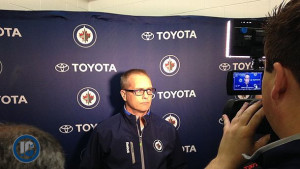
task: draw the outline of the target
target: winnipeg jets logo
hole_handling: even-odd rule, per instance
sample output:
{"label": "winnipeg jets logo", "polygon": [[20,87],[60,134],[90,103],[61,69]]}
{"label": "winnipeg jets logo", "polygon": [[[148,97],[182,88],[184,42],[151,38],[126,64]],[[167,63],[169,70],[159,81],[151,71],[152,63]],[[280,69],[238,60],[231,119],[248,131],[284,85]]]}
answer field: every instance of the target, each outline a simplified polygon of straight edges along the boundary
{"label": "winnipeg jets logo", "polygon": [[168,55],[166,56],[161,60],[160,65],[160,71],[166,76],[173,76],[178,72],[180,68],[180,64],[179,60],[176,56],[172,55]]}
{"label": "winnipeg jets logo", "polygon": [[169,113],[165,115],[164,114],[163,119],[170,123],[178,130],[180,126],[180,118],[174,113]]}
{"label": "winnipeg jets logo", "polygon": [[99,104],[100,100],[100,96],[98,92],[94,89],[90,87],[86,87],[82,89],[78,92],[77,98],[78,104],[82,107],[86,109],[92,109],[96,107]]}
{"label": "winnipeg jets logo", "polygon": [[163,145],[161,141],[159,140],[155,140],[153,143],[153,145],[154,149],[158,152],[162,152],[163,150]]}
{"label": "winnipeg jets logo", "polygon": [[92,26],[85,24],[81,24],[76,27],[73,32],[73,38],[76,44],[81,47],[86,48],[88,48],[94,45],[96,41],[97,37],[96,31],[95,30]]}

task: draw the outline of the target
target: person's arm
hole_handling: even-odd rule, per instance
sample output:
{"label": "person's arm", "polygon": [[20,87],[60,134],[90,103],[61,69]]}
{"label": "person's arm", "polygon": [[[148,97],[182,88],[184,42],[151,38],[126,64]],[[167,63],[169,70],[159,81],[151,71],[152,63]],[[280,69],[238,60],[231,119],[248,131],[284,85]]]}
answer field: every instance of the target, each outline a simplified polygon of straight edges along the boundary
{"label": "person's arm", "polygon": [[96,130],[94,130],[90,138],[85,151],[83,154],[82,160],[80,164],[80,169],[100,169],[104,167],[101,167],[102,163],[102,150],[101,150],[99,134]]}
{"label": "person's arm", "polygon": [[231,123],[227,115],[223,115],[224,125],[223,132],[223,136],[220,143],[217,156],[209,163],[206,169],[236,169],[246,161],[242,158],[242,154],[246,154],[251,155],[256,150],[261,147],[267,144],[270,138],[270,135],[266,135],[259,139],[258,141],[254,140],[254,136],[256,128],[257,128],[264,116],[263,108],[260,108],[256,113],[256,110],[262,105],[261,101],[260,101],[248,107],[248,103],[245,103],[232,120]]}
{"label": "person's arm", "polygon": [[175,131],[175,146],[172,153],[168,159],[167,169],[187,169],[188,167],[185,155],[185,152],[183,152],[182,145],[177,131]]}

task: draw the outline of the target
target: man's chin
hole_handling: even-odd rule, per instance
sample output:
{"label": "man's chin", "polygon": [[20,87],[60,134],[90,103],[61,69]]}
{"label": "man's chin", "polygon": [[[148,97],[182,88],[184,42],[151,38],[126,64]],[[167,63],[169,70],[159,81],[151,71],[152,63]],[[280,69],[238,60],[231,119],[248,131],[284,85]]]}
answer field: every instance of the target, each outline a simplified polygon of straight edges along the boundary
{"label": "man's chin", "polygon": [[147,113],[150,108],[151,107],[147,108],[141,109],[138,111],[143,114],[146,113]]}

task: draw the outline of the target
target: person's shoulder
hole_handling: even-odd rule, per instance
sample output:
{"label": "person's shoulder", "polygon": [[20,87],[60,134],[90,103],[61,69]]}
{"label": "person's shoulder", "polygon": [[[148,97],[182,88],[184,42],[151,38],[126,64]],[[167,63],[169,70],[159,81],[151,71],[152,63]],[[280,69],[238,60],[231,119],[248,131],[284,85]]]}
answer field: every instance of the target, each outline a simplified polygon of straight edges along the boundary
{"label": "person's shoulder", "polygon": [[120,113],[118,113],[108,118],[103,120],[104,121],[99,122],[95,129],[95,131],[99,132],[100,131],[107,130],[111,128],[113,128],[113,126],[115,126],[118,122],[119,124],[121,117],[122,119],[122,114]]}
{"label": "person's shoulder", "polygon": [[151,114],[152,122],[156,124],[154,125],[161,127],[171,130],[176,130],[174,126],[170,123],[165,120],[161,117],[156,114],[153,113]]}
{"label": "person's shoulder", "polygon": [[165,136],[163,137],[167,138],[171,140],[174,140],[177,136],[177,131],[174,125],[170,123],[161,117],[157,115],[152,113],[151,117],[152,119],[152,129],[157,132]]}

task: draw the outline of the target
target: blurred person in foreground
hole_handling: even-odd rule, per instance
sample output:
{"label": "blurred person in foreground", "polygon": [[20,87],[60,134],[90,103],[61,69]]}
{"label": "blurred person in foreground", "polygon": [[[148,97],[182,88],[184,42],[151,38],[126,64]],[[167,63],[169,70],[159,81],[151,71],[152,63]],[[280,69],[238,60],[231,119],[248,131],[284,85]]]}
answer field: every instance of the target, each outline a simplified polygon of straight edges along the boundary
{"label": "blurred person in foreground", "polygon": [[[65,161],[63,150],[59,142],[50,134],[35,127],[30,125],[20,124],[11,124],[1,123],[0,126],[0,168],[7,169],[64,169]],[[17,142],[19,138],[25,135],[29,135],[33,137],[38,141],[40,149],[39,153],[36,158],[36,159],[30,162],[23,162],[29,159],[24,156],[28,155],[30,159],[30,151],[35,151],[36,145],[37,144],[33,144],[34,140],[26,139]],[[25,142],[25,146],[23,143],[24,148],[28,145],[23,154],[20,154],[21,149],[22,143],[21,142]],[[14,149],[19,153],[19,154],[14,155]],[[20,160],[15,156],[19,156],[21,159],[24,158],[24,161]],[[18,143],[16,149],[15,149],[14,145],[16,141],[17,143]]]}

